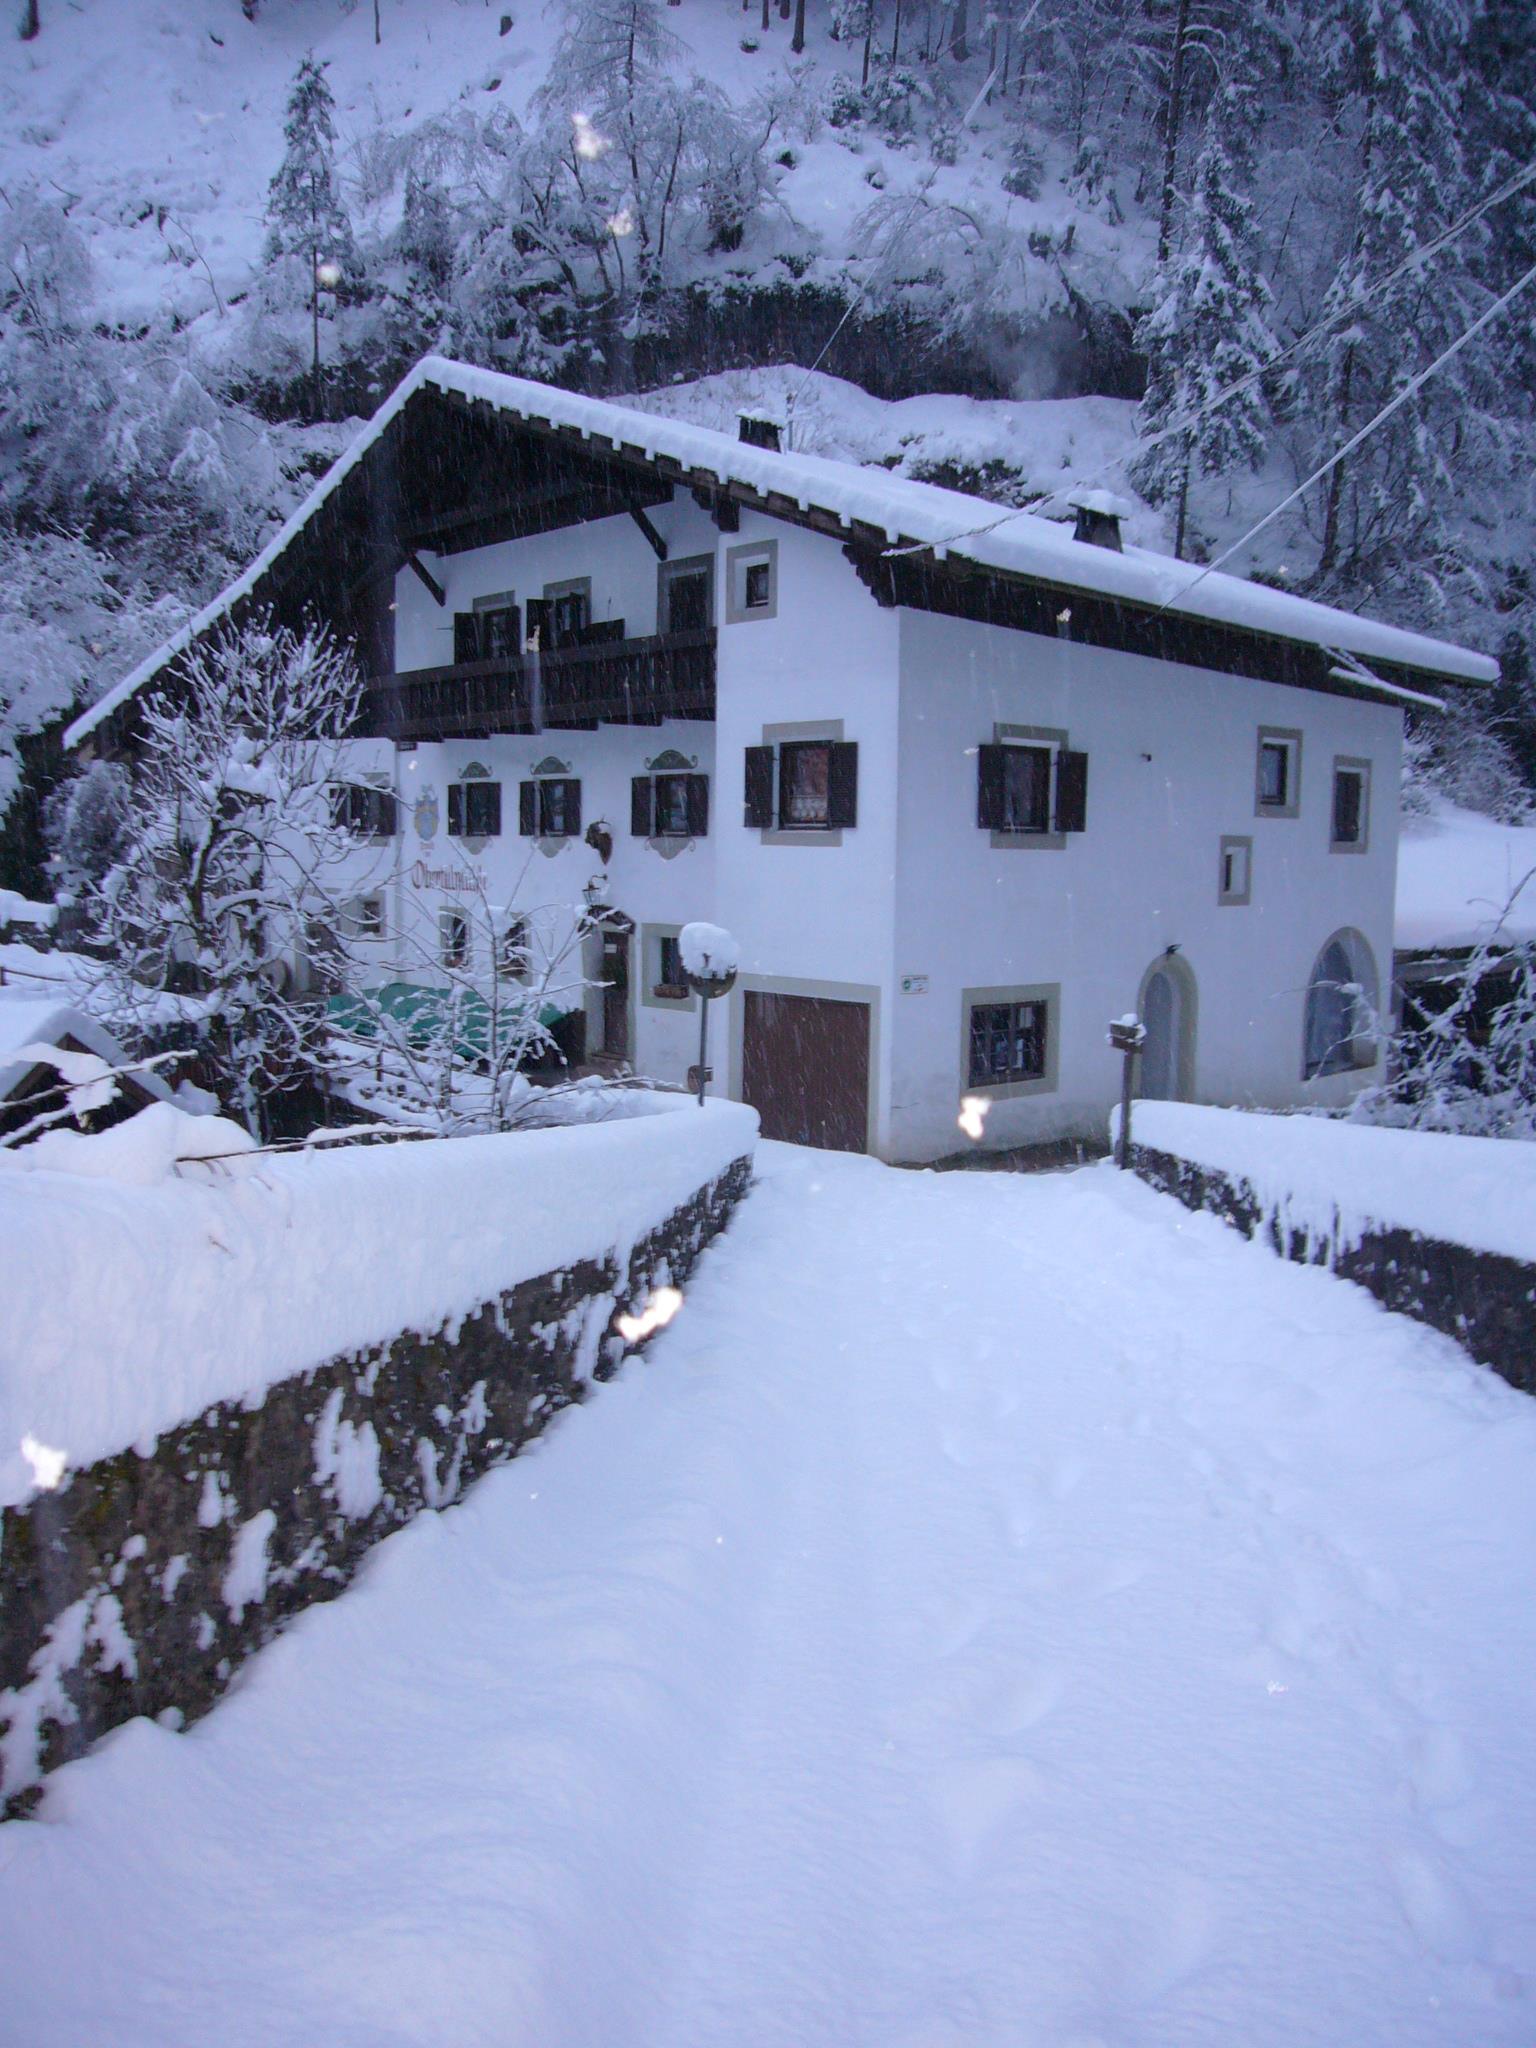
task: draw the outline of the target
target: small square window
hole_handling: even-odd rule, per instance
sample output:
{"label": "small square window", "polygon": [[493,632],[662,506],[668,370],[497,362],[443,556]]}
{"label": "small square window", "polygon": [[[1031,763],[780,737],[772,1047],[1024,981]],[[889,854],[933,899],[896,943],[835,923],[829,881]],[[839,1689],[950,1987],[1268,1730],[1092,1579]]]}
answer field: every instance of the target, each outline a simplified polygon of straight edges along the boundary
{"label": "small square window", "polygon": [[1223,905],[1247,905],[1251,899],[1252,841],[1248,837],[1224,836],[1220,843],[1218,887],[1218,902]]}
{"label": "small square window", "polygon": [[780,827],[786,829],[815,829],[827,827],[830,821],[830,782],[831,748],[826,742],[785,742],[780,749]]}
{"label": "small square window", "polygon": [[1364,851],[1367,843],[1368,822],[1369,765],[1364,762],[1336,761],[1334,770],[1330,835],[1330,845],[1336,851]]}
{"label": "small square window", "polygon": [[527,921],[521,918],[513,918],[500,935],[497,952],[497,973],[499,978],[510,980],[522,980],[527,978],[530,966],[530,933]]}
{"label": "small square window", "polygon": [[448,785],[448,835],[455,838],[484,839],[500,836],[501,828],[501,783],[487,779],[474,779]]}
{"label": "small square window", "polygon": [[680,1000],[688,997],[691,992],[683,966],[679,936],[663,934],[657,938],[657,979],[653,992],[656,996],[666,999]]}
{"label": "small square window", "polygon": [[1301,734],[1288,730],[1261,728],[1259,733],[1256,774],[1256,813],[1262,816],[1295,818],[1299,815]]}
{"label": "small square window", "polygon": [[465,967],[469,955],[469,923],[465,913],[455,910],[447,910],[439,913],[440,957],[442,967],[451,969]]}
{"label": "small square window", "polygon": [[1041,999],[1022,1002],[974,1005],[970,1014],[969,1082],[974,1086],[991,1086],[1045,1078],[1047,1067],[1048,1004]]}
{"label": "small square window", "polygon": [[774,618],[777,611],[777,582],[778,544],[776,540],[745,544],[727,550],[725,588],[727,624]]}
{"label": "small square window", "polygon": [[382,896],[376,894],[357,899],[353,909],[352,920],[354,935],[361,939],[381,939],[384,935],[384,905]]}

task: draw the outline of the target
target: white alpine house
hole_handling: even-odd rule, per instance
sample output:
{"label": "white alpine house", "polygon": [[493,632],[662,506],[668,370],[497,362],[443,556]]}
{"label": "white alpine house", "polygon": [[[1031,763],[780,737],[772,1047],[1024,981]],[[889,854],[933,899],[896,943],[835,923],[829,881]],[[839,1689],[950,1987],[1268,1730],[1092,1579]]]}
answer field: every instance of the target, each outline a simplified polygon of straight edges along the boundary
{"label": "white alpine house", "polygon": [[744,419],[740,438],[430,357],[415,368],[250,570],[71,729],[72,742],[131,748],[135,697],[207,633],[262,606],[288,621],[318,617],[355,641],[372,685],[356,750],[359,920],[383,982],[431,980],[432,962],[514,975],[586,917],[585,1053],[682,1083],[697,1052],[697,1014],[678,950],[683,925],[713,920],[735,934],[741,957],[710,1088],[758,1107],[766,1134],[906,1161],[1102,1132],[1120,1079],[1106,1024],[1134,1009],[1148,1028],[1141,1089],[1158,1097],[1274,1106],[1341,1102],[1374,1075],[1391,959],[1402,709],[1498,674],[1485,656],[1122,544],[1115,510],[1089,495],[1073,528],[944,489],[778,448],[773,425]]}

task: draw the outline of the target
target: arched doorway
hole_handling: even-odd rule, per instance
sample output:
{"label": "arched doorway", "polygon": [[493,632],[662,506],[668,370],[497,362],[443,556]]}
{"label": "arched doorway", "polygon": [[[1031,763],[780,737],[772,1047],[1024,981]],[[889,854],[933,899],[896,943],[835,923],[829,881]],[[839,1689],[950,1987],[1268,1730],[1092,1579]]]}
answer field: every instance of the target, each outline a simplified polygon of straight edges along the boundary
{"label": "arched doorway", "polygon": [[1333,934],[1320,951],[1309,980],[1305,1004],[1303,1075],[1308,1079],[1370,1067],[1378,1057],[1379,1024],[1378,1020],[1379,988],[1374,956],[1364,936],[1355,928],[1343,928]]}
{"label": "arched doorway", "polygon": [[1148,969],[1142,981],[1137,1010],[1147,1034],[1140,1060],[1140,1095],[1147,1100],[1190,1100],[1194,1092],[1197,989],[1194,975],[1182,956],[1171,952],[1161,955]]}

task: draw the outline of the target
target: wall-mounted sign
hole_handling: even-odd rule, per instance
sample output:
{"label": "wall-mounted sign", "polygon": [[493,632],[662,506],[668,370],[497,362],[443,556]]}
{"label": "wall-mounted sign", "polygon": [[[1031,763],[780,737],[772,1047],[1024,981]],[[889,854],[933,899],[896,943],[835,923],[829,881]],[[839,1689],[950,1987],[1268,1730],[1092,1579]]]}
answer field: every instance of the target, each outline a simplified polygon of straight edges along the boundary
{"label": "wall-mounted sign", "polygon": [[929,991],[929,976],[925,974],[903,976],[901,983],[902,993],[916,995],[926,995]]}
{"label": "wall-mounted sign", "polygon": [[419,889],[434,889],[462,895],[479,896],[482,892],[481,878],[473,872],[459,868],[435,867],[419,859],[410,868],[411,885]]}

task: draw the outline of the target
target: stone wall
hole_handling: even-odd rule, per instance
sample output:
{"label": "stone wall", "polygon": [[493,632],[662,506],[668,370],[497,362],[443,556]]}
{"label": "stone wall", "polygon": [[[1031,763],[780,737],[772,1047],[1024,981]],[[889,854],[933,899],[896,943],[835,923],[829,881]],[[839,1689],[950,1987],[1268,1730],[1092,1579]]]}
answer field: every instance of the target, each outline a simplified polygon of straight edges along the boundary
{"label": "stone wall", "polygon": [[1285,1226],[1275,1208],[1264,1204],[1248,1181],[1162,1150],[1132,1143],[1132,1164],[1140,1177],[1190,1207],[1218,1215],[1251,1237],[1262,1234],[1281,1256],[1304,1263],[1327,1264],[1334,1272],[1365,1287],[1387,1307],[1426,1323],[1459,1342],[1477,1362],[1490,1366],[1515,1387],[1536,1394],[1536,1265],[1428,1236],[1406,1228],[1375,1223],[1345,1242]]}
{"label": "stone wall", "polygon": [[751,1162],[742,1157],[637,1243],[627,1260],[591,1260],[523,1282],[431,1335],[408,1334],[274,1384],[257,1407],[224,1402],[153,1442],[73,1471],[59,1487],[0,1513],[0,1819],[30,1809],[42,1775],[136,1714],[183,1726],[213,1706],[239,1664],[300,1610],[343,1590],[374,1543],[424,1509],[451,1505],[480,1474],[508,1459],[634,1348],[617,1326],[663,1286],[682,1282],[747,1188]]}

